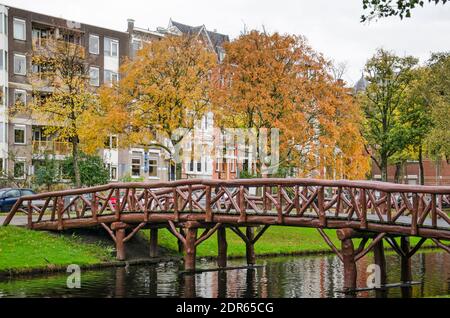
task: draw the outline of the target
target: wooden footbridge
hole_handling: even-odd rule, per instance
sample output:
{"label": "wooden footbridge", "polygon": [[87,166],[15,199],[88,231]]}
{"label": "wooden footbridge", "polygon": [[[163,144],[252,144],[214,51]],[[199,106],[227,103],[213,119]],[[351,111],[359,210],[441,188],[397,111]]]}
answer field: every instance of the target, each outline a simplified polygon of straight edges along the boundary
{"label": "wooden footbridge", "polygon": [[[375,254],[375,260],[382,270],[382,276],[385,281],[386,265],[384,255],[384,242],[390,245],[401,257],[402,282],[411,282],[411,258],[422,246],[425,241],[430,240],[438,247],[450,253],[450,247],[443,242],[450,239],[450,218],[446,210],[450,205],[450,187],[411,186],[377,182],[353,181],[329,181],[306,179],[254,179],[230,181],[192,180],[163,183],[120,183],[91,188],[41,194],[22,198],[14,206],[4,222],[5,227],[18,215],[26,214],[29,228],[34,230],[63,231],[69,229],[103,227],[115,242],[118,260],[126,260],[125,245],[140,229],[150,228],[150,254],[156,257],[157,249],[158,229],[166,228],[177,238],[185,256],[185,270],[195,271],[196,248],[216,232],[218,240],[218,267],[226,267],[227,259],[226,227],[241,237],[246,246],[248,264],[255,264],[254,245],[270,226],[287,226],[316,228],[330,247],[344,263],[344,286],[348,291],[356,288],[356,262],[372,250]],[[342,246],[335,246],[324,229],[335,229]],[[420,237],[415,247],[410,245],[409,237]]]}

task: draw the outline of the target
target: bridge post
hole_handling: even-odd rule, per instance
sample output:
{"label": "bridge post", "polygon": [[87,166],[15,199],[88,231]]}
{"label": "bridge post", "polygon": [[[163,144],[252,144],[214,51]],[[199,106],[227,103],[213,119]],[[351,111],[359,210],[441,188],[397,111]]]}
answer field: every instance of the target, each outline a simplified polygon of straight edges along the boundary
{"label": "bridge post", "polygon": [[338,237],[341,241],[342,255],[342,259],[344,267],[344,291],[349,292],[356,289],[357,285],[357,268],[355,258],[355,253],[354,244],[352,240],[352,236],[353,230],[349,229],[338,230]]}
{"label": "bridge post", "polygon": [[112,225],[112,227],[115,231],[116,249],[116,259],[120,261],[124,261],[126,258],[125,245],[124,241],[125,237],[125,231],[126,225],[122,223],[116,223]]}
{"label": "bridge post", "polygon": [[185,241],[186,241],[184,250],[185,254],[184,261],[185,259],[184,267],[185,265],[185,271],[195,271],[196,263],[196,249],[197,233],[198,229],[194,227],[187,226],[185,229]]}
{"label": "bridge post", "polygon": [[404,255],[401,255],[401,282],[404,283],[411,282],[412,280],[411,262],[411,258],[407,255],[409,253],[410,249],[410,242],[408,237],[401,237],[401,249]]}
{"label": "bridge post", "polygon": [[217,232],[218,244],[218,258],[217,262],[219,268],[223,268],[227,267],[227,246],[228,248],[226,237],[226,228],[224,227],[220,227]]}
{"label": "bridge post", "polygon": [[252,227],[247,227],[246,232],[247,239],[248,239],[246,243],[246,252],[247,264],[250,265],[255,265],[256,263],[256,258],[255,253],[253,239],[254,241],[254,228]]}
{"label": "bridge post", "polygon": [[380,285],[382,286],[386,284],[387,282],[387,275],[386,260],[384,251],[384,247],[383,240],[380,240],[374,247],[373,252],[374,250],[374,254],[375,264],[379,266],[380,272]]}
{"label": "bridge post", "polygon": [[[178,247],[178,251],[179,253],[183,253],[185,249],[184,245],[182,241],[178,239],[177,242]],[[181,226],[179,229],[179,233],[183,236],[185,236],[184,230]]]}
{"label": "bridge post", "polygon": [[156,228],[151,228],[150,231],[150,257],[157,257],[158,255],[158,229]]}

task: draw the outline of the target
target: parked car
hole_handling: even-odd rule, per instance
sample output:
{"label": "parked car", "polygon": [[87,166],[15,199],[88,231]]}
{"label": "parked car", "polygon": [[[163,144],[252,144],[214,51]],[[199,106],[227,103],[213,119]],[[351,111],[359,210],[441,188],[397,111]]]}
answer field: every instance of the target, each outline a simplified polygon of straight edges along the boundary
{"label": "parked car", "polygon": [[[21,189],[8,188],[4,189],[0,189],[0,211],[3,212],[9,212],[13,206],[17,201],[20,197],[34,195],[37,193],[32,190],[28,189]],[[40,203],[35,204],[38,206],[39,204]]]}

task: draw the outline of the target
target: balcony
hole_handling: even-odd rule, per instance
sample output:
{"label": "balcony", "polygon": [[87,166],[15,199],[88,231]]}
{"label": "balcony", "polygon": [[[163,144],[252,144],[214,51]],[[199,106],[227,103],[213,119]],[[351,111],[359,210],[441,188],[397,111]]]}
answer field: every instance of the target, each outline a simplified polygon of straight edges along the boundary
{"label": "balcony", "polygon": [[42,155],[46,154],[53,155],[60,155],[64,156],[70,154],[72,150],[71,148],[71,144],[67,142],[47,141],[33,141],[33,154],[36,155]]}

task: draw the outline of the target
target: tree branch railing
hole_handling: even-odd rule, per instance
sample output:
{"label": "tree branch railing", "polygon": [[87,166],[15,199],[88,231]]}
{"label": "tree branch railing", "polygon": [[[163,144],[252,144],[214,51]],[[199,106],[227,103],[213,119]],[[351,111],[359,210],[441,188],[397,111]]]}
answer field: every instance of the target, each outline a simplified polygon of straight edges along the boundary
{"label": "tree branch railing", "polygon": [[[450,231],[450,218],[445,208],[450,206],[450,186],[412,186],[378,182],[360,181],[333,181],[310,179],[251,179],[230,181],[214,180],[190,180],[156,183],[116,183],[90,188],[44,193],[20,198],[13,207],[2,225],[8,225],[19,212],[28,216],[28,228],[34,228],[37,224],[58,223],[58,230],[63,229],[68,221],[84,220],[87,227],[104,223],[120,221],[128,214],[142,214],[142,222],[149,222],[153,214],[164,214],[167,219],[177,222],[183,213],[196,214],[199,221],[221,223],[224,217],[232,216],[238,218],[238,223],[243,224],[250,222],[265,224],[264,219],[271,224],[284,224],[310,220],[318,228],[337,228],[336,221],[346,222],[356,229],[380,232],[382,227],[391,226],[397,229],[402,228],[402,234],[416,236],[425,229],[430,230]],[[430,234],[434,238],[440,238]]]}

